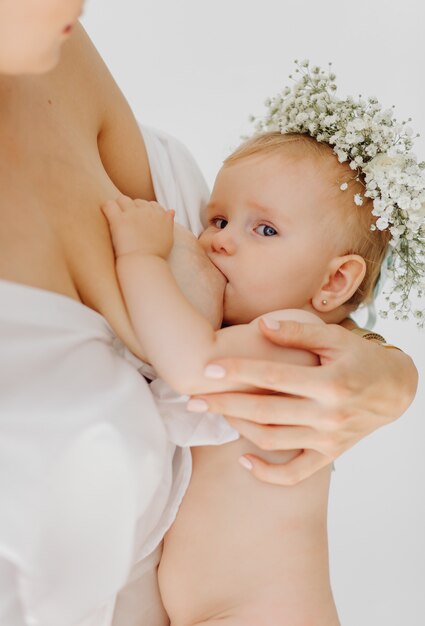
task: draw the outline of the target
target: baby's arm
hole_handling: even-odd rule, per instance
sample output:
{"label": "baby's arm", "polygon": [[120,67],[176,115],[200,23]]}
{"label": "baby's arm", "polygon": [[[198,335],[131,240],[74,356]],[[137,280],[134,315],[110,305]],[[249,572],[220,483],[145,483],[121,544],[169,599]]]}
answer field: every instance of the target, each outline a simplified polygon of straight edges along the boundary
{"label": "baby's arm", "polygon": [[[155,367],[159,376],[178,392],[184,394],[204,393],[234,389],[234,384],[205,379],[203,371],[207,363],[215,358],[227,356],[244,356],[277,360],[282,360],[284,351],[286,361],[317,364],[316,357],[308,353],[295,350],[277,349],[264,339],[258,329],[256,320],[250,324],[230,327],[216,331],[211,325],[182,294],[171,271],[167,260],[173,244],[173,212],[166,212],[156,203],[122,198],[106,204],[103,210],[110,224],[117,260],[117,273],[131,320],[147,360]],[[304,311],[293,313],[287,311],[280,314],[292,319],[302,317],[302,321],[318,322],[318,318]]]}

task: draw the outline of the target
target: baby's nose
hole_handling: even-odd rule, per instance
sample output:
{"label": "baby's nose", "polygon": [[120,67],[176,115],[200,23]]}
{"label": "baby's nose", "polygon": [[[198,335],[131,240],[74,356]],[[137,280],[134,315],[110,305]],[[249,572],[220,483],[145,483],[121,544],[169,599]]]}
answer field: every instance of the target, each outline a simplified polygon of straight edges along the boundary
{"label": "baby's nose", "polygon": [[213,236],[211,244],[214,251],[226,254],[234,254],[236,248],[236,244],[235,239],[228,227],[227,227],[215,233]]}

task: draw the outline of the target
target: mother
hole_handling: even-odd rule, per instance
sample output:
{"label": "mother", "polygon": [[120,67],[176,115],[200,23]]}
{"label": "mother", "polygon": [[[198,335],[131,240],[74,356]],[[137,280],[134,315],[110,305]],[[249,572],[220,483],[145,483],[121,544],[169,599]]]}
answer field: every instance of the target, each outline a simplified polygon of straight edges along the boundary
{"label": "mother", "polygon": [[[188,461],[168,441],[144,379],[136,372],[138,348],[117,283],[109,229],[99,208],[106,200],[121,193],[151,200],[156,198],[149,161],[141,133],[126,102],[82,28],[76,24],[56,68],[61,46],[81,10],[81,0],[3,0],[0,4],[0,174],[1,180],[0,279],[0,488],[3,510],[0,519],[0,622],[13,626],[28,624],[108,624],[157,626],[168,623],[157,594],[156,573],[161,537],[170,524],[189,477]],[[293,468],[256,464],[254,470],[259,479],[294,484],[327,463],[368,433],[404,413],[414,396],[418,375],[409,357],[397,350],[386,350],[339,327],[290,325],[268,335],[273,341],[311,349],[321,355],[323,366],[313,373],[283,366],[235,360],[225,363],[229,376],[262,387],[301,396],[297,398],[273,395],[254,398],[240,394],[223,394],[209,399],[210,408],[232,416],[241,432],[265,448],[307,448]]]}

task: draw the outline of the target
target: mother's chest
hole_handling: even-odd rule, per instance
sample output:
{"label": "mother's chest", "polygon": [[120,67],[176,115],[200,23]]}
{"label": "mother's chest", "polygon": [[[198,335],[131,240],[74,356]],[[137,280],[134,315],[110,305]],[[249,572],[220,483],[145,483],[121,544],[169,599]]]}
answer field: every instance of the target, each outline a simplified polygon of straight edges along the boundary
{"label": "mother's chest", "polygon": [[94,121],[78,114],[72,109],[63,110],[59,109],[50,115],[46,114],[37,120],[36,128],[32,129],[30,139],[26,143],[21,131],[20,136],[21,145],[25,147],[20,156],[22,182],[28,181],[27,193],[37,196],[39,207],[58,234],[65,242],[75,235],[81,237],[82,231],[97,225],[104,220],[99,208],[102,203],[119,193],[106,171],[101,159],[97,143],[97,129]]}
{"label": "mother's chest", "polygon": [[[99,155],[95,125],[69,111],[60,111],[51,115],[44,109],[44,115],[38,115],[36,108],[28,114],[16,115],[6,127],[0,124],[0,183],[2,191],[0,211],[4,227],[0,240],[3,251],[0,255],[2,276],[75,295],[66,283],[72,282],[80,296],[86,291],[95,295],[97,278],[108,280],[106,273],[111,274],[111,246],[107,224],[100,210],[101,204],[119,193],[106,171]],[[27,263],[29,257],[37,267],[37,277]]]}

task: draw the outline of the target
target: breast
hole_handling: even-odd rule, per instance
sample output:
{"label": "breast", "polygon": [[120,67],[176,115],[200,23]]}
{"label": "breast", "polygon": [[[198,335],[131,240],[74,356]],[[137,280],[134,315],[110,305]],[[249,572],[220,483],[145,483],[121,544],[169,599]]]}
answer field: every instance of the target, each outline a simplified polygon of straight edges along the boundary
{"label": "breast", "polygon": [[115,275],[114,256],[107,223],[100,209],[103,202],[119,193],[104,168],[97,145],[98,121],[93,114],[82,117],[69,103],[65,105],[59,98],[47,97],[46,89],[41,87],[31,93],[31,107],[21,93],[14,94],[15,103],[0,124],[0,182],[3,192],[0,201],[0,213],[3,226],[0,230],[0,278],[60,293],[80,301],[103,315],[123,341],[133,348],[137,348]]}

